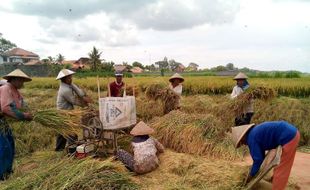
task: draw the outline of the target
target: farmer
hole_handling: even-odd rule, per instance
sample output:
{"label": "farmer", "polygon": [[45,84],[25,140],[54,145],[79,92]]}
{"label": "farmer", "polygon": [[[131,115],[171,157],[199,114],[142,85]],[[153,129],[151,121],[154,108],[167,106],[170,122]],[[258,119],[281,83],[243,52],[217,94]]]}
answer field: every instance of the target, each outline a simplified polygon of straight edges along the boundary
{"label": "farmer", "polygon": [[2,86],[7,83],[7,80],[3,79],[4,80],[0,80],[0,86]]}
{"label": "farmer", "polygon": [[130,134],[134,136],[131,144],[133,148],[134,156],[124,150],[121,149],[116,152],[116,158],[124,163],[126,167],[130,170],[135,172],[138,174],[142,174],[150,172],[156,169],[159,165],[159,160],[157,154],[164,152],[164,148],[162,144],[155,139],[149,136],[151,134],[155,131],[147,125],[142,121],[141,121],[131,130]]}
{"label": "farmer", "polygon": [[249,182],[258,172],[262,163],[263,163],[265,156],[265,151],[269,150],[274,149],[280,145],[282,146],[282,153],[280,163],[274,170],[273,174],[272,185],[272,190],[284,190],[288,180],[293,163],[300,136],[299,132],[296,127],[289,123],[285,121],[271,121],[269,122],[265,122],[257,125],[253,124],[244,125],[237,127],[232,128],[232,135],[233,141],[236,147],[237,148],[244,144],[248,145],[253,162],[252,167],[248,176],[247,182]]}
{"label": "farmer", "polygon": [[12,130],[6,120],[7,117],[12,118],[19,120],[32,120],[32,114],[28,112],[21,111],[21,109],[25,107],[25,103],[23,100],[23,98],[18,90],[22,88],[24,83],[31,81],[31,78],[21,71],[21,70],[17,69],[2,78],[7,79],[7,83],[0,87],[0,180],[4,180],[7,176],[13,172],[12,168],[15,151],[15,144],[13,135]]}
{"label": "farmer", "polygon": [[184,82],[184,79],[180,74],[176,73],[174,75],[170,77],[169,81],[170,83],[169,88],[173,90],[177,95],[181,96],[182,92],[182,82]]}
{"label": "farmer", "polygon": [[121,92],[125,85],[126,84],[122,81],[123,77],[123,73],[120,71],[116,71],[115,74],[115,81],[109,84],[110,91],[110,95],[109,93],[108,96],[115,97],[121,97],[124,95]]}
{"label": "farmer", "polygon": [[[72,71],[68,69],[62,69],[59,73],[56,79],[57,80],[61,79],[61,81],[57,97],[57,109],[64,110],[73,110],[75,105],[83,107],[88,105],[88,104],[92,102],[92,101],[79,87],[72,83],[72,76],[75,72]],[[76,134],[74,135],[70,135],[68,139],[67,139],[59,133],[57,136],[56,142],[56,146],[55,151],[61,151],[65,148],[67,140],[69,145],[73,144],[77,139],[78,138]]]}
{"label": "farmer", "polygon": [[[248,77],[243,73],[240,72],[239,74],[234,77],[234,81],[235,79],[237,83],[233,90],[231,94],[231,99],[235,99],[236,98],[246,90],[249,88],[249,84],[247,80]],[[251,120],[252,117],[254,113],[253,108],[253,102],[252,99],[245,109],[243,114],[241,116],[237,116],[235,119],[235,126],[250,124]]]}

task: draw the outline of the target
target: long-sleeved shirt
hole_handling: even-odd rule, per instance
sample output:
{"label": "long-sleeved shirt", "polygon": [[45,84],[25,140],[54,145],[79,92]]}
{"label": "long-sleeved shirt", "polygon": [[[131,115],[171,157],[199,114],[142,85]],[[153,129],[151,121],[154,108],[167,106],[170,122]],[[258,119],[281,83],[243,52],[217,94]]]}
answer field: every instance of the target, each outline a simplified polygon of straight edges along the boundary
{"label": "long-sleeved shirt", "polygon": [[[230,96],[232,100],[233,99],[235,98],[244,92],[244,90],[240,87],[237,85],[233,88],[233,90]],[[251,100],[249,104],[247,106],[244,111],[246,113],[253,113],[254,111],[253,104],[253,100]]]}
{"label": "long-sleeved shirt", "polygon": [[247,144],[250,150],[250,153],[253,160],[253,164],[250,173],[251,176],[255,176],[264,160],[265,156],[265,151],[268,150],[274,149],[279,145],[283,146],[294,138],[297,132],[297,130],[294,126],[289,123],[285,121],[273,121],[269,122],[265,122],[255,126],[248,132],[247,139]]}
{"label": "long-sleeved shirt", "polygon": [[8,83],[0,87],[0,109],[3,114],[14,118],[20,120],[26,119],[25,118],[24,114],[20,109],[24,107],[25,105],[23,98],[19,92],[12,84]]}
{"label": "long-sleeved shirt", "polygon": [[57,103],[57,109],[70,110],[74,109],[74,105],[78,105],[81,106],[81,104],[75,96],[76,93],[77,95],[77,96],[81,97],[85,96],[85,93],[79,88],[74,84],[69,85],[65,83],[61,82],[60,87],[58,93],[57,100],[56,105]]}

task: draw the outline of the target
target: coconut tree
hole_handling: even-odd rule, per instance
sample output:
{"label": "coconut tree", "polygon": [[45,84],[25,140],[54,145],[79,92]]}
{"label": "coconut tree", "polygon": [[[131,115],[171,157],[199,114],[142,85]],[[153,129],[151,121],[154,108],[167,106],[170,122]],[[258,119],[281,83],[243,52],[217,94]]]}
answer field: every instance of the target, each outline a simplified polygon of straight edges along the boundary
{"label": "coconut tree", "polygon": [[65,57],[63,55],[59,54],[58,54],[56,58],[56,62],[59,64],[61,64],[65,59]]}
{"label": "coconut tree", "polygon": [[99,53],[98,49],[94,46],[92,50],[88,55],[90,59],[91,67],[92,71],[97,71],[98,67],[98,66],[101,62],[100,57],[102,53],[102,52]]}

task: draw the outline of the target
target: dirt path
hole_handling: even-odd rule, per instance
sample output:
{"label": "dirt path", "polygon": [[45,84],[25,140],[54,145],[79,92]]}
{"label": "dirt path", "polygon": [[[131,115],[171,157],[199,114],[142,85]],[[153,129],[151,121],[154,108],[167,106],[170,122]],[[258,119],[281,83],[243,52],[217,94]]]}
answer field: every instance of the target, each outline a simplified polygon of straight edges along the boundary
{"label": "dirt path", "polygon": [[[292,170],[290,175],[297,183],[301,190],[310,190],[310,154],[307,153],[297,152],[295,158]],[[245,163],[248,164],[252,164],[252,160],[250,156],[249,156],[245,158]]]}
{"label": "dirt path", "polygon": [[291,172],[291,176],[295,179],[298,185],[301,189],[302,190],[310,190],[310,154],[305,153],[297,152],[295,158],[293,167]]}

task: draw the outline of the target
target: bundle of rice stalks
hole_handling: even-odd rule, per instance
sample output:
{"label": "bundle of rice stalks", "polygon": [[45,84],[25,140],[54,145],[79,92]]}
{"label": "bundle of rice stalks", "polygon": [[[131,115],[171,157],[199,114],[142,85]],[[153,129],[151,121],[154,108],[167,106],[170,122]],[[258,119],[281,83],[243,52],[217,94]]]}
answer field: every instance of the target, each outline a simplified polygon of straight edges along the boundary
{"label": "bundle of rice stalks", "polygon": [[[136,98],[139,94],[139,88],[136,86],[126,86],[126,95],[131,96],[135,96]],[[122,91],[121,93],[123,93]]]}
{"label": "bundle of rice stalks", "polygon": [[53,151],[47,152],[37,152],[30,156],[28,156],[18,160],[14,174],[7,180],[0,185],[0,189],[39,189],[43,190],[52,189],[67,189],[73,190],[78,189],[82,190],[99,189],[138,189],[138,186],[130,178],[129,174],[121,163],[112,161],[112,159],[104,160],[87,159],[79,160],[66,157]]}
{"label": "bundle of rice stalks", "polygon": [[64,110],[48,109],[46,110],[40,110],[35,113],[33,119],[33,121],[39,123],[44,127],[46,127],[55,131],[65,136],[71,135],[77,133],[81,132],[81,125],[80,123],[81,119],[80,119],[83,112],[84,111],[78,110]]}
{"label": "bundle of rice stalks", "polygon": [[163,84],[151,84],[146,90],[146,94],[147,98],[154,100],[160,100],[163,104],[163,108],[164,114],[166,114],[173,110],[177,109],[179,105],[180,100],[180,96],[175,93],[174,91],[167,87],[164,87]]}
{"label": "bundle of rice stalks", "polygon": [[164,154],[159,154],[160,165],[156,170],[148,174],[136,176],[138,183],[142,185],[142,189],[156,190],[159,189],[221,189],[242,189],[241,186],[246,176],[248,170],[248,166],[239,166],[229,161],[218,159],[214,160],[187,154],[173,152],[170,150],[166,150]]}
{"label": "bundle of rice stalks", "polygon": [[277,95],[274,89],[265,87],[257,87],[252,89],[251,89],[243,93],[236,98],[234,102],[233,102],[228,106],[230,107],[229,109],[233,111],[236,115],[237,116],[241,116],[244,112],[245,109],[251,104],[252,104],[254,99],[262,100],[264,101],[268,101],[276,97]]}
{"label": "bundle of rice stalks", "polygon": [[226,132],[229,128],[229,126],[222,125],[222,122],[215,117],[209,114],[193,114],[183,113],[179,111],[173,111],[160,118],[158,117],[155,118],[150,122],[150,126],[155,129],[156,133],[155,135],[158,140],[163,143],[164,146],[172,149],[179,152],[201,155],[231,160],[242,157],[243,153],[241,149],[236,151],[233,146],[233,144],[230,139],[226,137]]}

